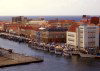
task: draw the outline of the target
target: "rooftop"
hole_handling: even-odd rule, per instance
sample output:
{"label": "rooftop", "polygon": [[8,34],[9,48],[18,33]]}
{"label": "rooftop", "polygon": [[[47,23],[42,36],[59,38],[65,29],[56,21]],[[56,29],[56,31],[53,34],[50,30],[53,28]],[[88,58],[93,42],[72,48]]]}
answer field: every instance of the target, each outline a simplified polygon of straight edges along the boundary
{"label": "rooftop", "polygon": [[72,24],[74,25],[71,25],[69,29],[67,30],[71,32],[76,32],[76,28],[80,25],[76,24]]}

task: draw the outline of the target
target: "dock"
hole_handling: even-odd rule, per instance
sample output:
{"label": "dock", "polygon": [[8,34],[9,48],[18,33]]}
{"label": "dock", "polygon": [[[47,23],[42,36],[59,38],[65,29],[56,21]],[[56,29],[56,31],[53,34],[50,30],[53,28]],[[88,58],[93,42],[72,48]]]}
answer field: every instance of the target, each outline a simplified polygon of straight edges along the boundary
{"label": "dock", "polygon": [[36,63],[43,62],[43,59],[42,59],[38,57],[39,58],[32,56],[25,56],[24,54],[20,54],[12,52],[13,53],[8,53],[8,51],[6,51],[6,50],[1,48],[0,49],[0,53],[1,51],[2,49],[3,51],[4,53],[4,50],[5,50],[5,54],[3,53],[3,55],[1,55],[1,52],[0,54],[0,68],[3,67],[13,66],[27,64],[32,63]]}

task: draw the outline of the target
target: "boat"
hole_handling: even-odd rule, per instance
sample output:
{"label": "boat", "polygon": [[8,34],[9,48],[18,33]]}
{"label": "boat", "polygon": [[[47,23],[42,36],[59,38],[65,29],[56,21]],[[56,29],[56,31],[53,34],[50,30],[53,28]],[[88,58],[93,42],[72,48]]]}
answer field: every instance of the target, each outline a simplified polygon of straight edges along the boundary
{"label": "boat", "polygon": [[79,51],[79,55],[82,57],[94,58],[96,55],[91,53],[88,53],[90,52],[84,49],[82,49]]}
{"label": "boat", "polygon": [[44,46],[44,50],[43,48],[44,51],[49,51],[49,47],[48,46]]}
{"label": "boat", "polygon": [[100,53],[97,53],[95,58],[100,58]]}
{"label": "boat", "polygon": [[63,52],[63,48],[60,46],[56,46],[55,49],[55,54],[62,55]]}
{"label": "boat", "polygon": [[45,44],[44,47],[43,51],[44,50],[45,51],[49,51],[50,44],[49,46],[49,44]]}
{"label": "boat", "polygon": [[66,52],[63,52],[63,56],[67,56],[65,57],[72,56]]}
{"label": "boat", "polygon": [[63,51],[63,56],[69,56],[71,55],[67,53],[68,49],[66,48],[64,48]]}
{"label": "boat", "polygon": [[53,45],[52,44],[49,48],[49,52],[54,53],[55,51],[55,46]]}
{"label": "boat", "polygon": [[95,55],[94,55],[86,53],[87,54],[83,53],[80,52],[79,54],[81,57],[85,57],[88,58],[86,57],[91,58],[95,58],[97,56]]}

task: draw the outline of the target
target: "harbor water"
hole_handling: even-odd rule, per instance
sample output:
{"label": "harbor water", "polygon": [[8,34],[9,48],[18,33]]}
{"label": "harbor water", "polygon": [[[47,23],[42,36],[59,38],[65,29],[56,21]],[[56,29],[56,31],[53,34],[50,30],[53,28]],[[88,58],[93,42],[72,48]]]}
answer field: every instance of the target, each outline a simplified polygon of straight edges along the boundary
{"label": "harbor water", "polygon": [[40,63],[33,63],[26,65],[13,66],[11,67],[0,68],[0,71],[100,71],[100,59],[86,58],[82,58],[78,56],[66,57],[67,58],[57,55],[55,55],[55,54],[44,51],[32,49],[29,47],[28,46],[28,45],[24,43],[20,43],[12,41],[8,41],[10,40],[0,38],[0,47],[4,48],[8,48],[13,49],[13,51],[18,53],[32,56],[40,57],[44,59],[44,62]]}

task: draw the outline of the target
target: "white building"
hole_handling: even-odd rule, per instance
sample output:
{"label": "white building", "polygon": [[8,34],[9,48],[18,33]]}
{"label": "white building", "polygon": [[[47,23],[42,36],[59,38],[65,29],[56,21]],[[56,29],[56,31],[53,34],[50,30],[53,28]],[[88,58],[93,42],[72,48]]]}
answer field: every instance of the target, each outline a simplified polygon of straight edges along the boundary
{"label": "white building", "polygon": [[72,25],[69,29],[66,34],[66,42],[68,47],[73,48],[77,48],[77,33],[76,28],[79,26],[75,24],[76,25]]}
{"label": "white building", "polygon": [[67,43],[68,47],[72,47],[73,48],[77,46],[77,41],[76,32],[72,32],[68,31],[67,34]]}
{"label": "white building", "polygon": [[44,23],[47,23],[49,21],[43,20],[38,20],[40,21],[36,20],[34,21],[33,19],[33,21],[29,21],[28,25],[29,24],[40,24],[40,25]]}
{"label": "white building", "polygon": [[82,24],[84,25],[80,25],[77,29],[77,34],[78,40],[77,38],[78,43],[78,47],[81,48],[92,48],[99,47],[99,26],[95,26],[91,25],[93,26]]}
{"label": "white building", "polygon": [[74,25],[70,27],[70,28],[67,32],[66,40],[68,40],[66,42],[68,47],[71,46],[69,47],[75,48],[79,47],[80,48],[92,48],[99,47],[99,26],[96,26],[83,24],[79,26],[78,25]]}

